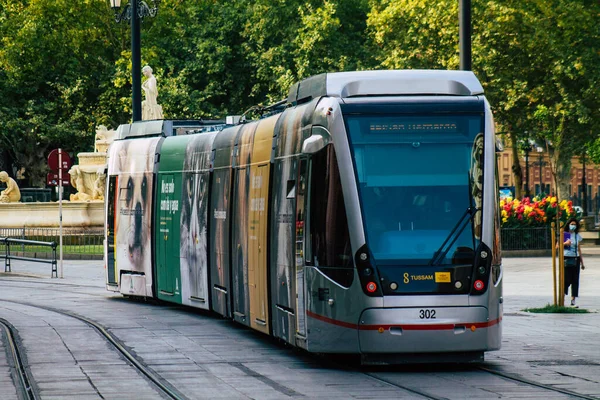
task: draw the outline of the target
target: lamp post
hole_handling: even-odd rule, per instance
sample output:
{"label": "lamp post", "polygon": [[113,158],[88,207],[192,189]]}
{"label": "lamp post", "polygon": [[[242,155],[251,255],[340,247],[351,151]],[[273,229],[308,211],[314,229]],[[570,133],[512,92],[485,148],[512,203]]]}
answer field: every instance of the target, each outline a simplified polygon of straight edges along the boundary
{"label": "lamp post", "polygon": [[466,70],[468,71],[472,69],[471,44],[471,0],[459,0],[459,56],[460,70]]}
{"label": "lamp post", "polygon": [[525,197],[530,197],[529,180],[529,153],[531,149],[529,146],[526,146],[524,150],[525,152],[525,167],[526,171],[525,192]]}
{"label": "lamp post", "polygon": [[132,62],[132,122],[141,121],[141,56],[140,33],[140,20],[148,16],[152,17],[156,16],[158,9],[157,0],[152,0],[152,8],[144,0],[130,0],[128,4],[121,10],[121,0],[110,0],[113,9],[115,13],[115,21],[118,23],[129,20],[131,23],[131,40]]}
{"label": "lamp post", "polygon": [[[525,155],[525,197],[530,197],[529,173],[529,153],[531,152],[532,148],[532,144],[530,139],[528,139],[528,140],[522,143],[522,150],[524,151]],[[525,131],[525,134],[527,134],[527,131]]]}
{"label": "lamp post", "polygon": [[546,164],[546,163],[543,159],[543,148],[539,147],[536,147],[536,150],[539,154],[539,161],[534,163],[534,165],[539,165],[540,183],[540,194],[544,192],[543,175],[543,168]]}

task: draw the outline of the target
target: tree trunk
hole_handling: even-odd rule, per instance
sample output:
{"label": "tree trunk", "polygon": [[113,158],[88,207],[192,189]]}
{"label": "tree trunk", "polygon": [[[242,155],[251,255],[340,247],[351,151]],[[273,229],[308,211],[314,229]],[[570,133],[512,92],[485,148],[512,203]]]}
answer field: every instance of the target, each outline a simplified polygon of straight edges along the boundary
{"label": "tree trunk", "polygon": [[571,179],[571,157],[566,155],[565,152],[560,152],[556,161],[556,172],[557,196],[559,200],[569,199],[571,194],[569,191],[569,186]]}

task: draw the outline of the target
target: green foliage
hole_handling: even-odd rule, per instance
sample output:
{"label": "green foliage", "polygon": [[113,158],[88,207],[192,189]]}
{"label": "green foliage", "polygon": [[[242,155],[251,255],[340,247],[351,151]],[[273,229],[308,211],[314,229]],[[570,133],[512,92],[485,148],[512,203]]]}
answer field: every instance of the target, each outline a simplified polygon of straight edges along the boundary
{"label": "green foliage", "polygon": [[107,7],[98,7],[97,3],[89,0],[74,2],[63,0],[33,0],[26,2],[15,2],[8,0],[0,0],[0,35],[2,42],[0,53],[0,146],[9,151],[18,164],[25,167],[34,184],[42,184],[45,171],[43,165],[48,149],[61,146],[70,152],[89,151],[93,148],[93,135],[97,119],[106,120],[111,115],[118,116],[113,107],[99,108],[98,101],[106,89],[113,66],[113,48],[109,40],[111,29]]}
{"label": "green foliage", "polygon": [[374,55],[380,66],[387,69],[402,69],[409,68],[432,69],[457,69],[459,64],[458,43],[458,0],[442,0],[433,2],[424,0],[371,0],[371,9],[367,22],[369,34],[377,51]]}

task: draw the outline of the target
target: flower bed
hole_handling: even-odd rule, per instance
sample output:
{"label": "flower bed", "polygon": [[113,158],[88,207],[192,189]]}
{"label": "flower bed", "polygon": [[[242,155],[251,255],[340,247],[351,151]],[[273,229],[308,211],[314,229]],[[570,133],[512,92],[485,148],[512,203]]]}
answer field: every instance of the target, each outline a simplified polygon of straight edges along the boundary
{"label": "flower bed", "polygon": [[531,199],[527,197],[521,200],[517,199],[507,198],[500,201],[502,228],[548,227],[551,222],[556,221],[557,213],[562,225],[566,223],[570,218],[576,215],[571,201],[563,200],[559,202],[555,196],[547,196],[543,198],[535,198]]}

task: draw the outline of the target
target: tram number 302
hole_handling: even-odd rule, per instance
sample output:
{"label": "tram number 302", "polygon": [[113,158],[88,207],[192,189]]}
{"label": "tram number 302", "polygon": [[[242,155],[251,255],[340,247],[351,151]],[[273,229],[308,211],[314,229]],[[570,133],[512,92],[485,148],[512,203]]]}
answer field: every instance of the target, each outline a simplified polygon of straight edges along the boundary
{"label": "tram number 302", "polygon": [[419,311],[419,315],[420,319],[436,319],[436,310],[422,309]]}

